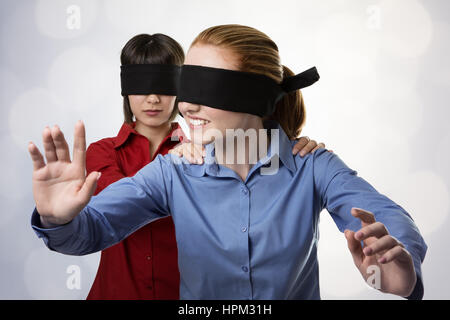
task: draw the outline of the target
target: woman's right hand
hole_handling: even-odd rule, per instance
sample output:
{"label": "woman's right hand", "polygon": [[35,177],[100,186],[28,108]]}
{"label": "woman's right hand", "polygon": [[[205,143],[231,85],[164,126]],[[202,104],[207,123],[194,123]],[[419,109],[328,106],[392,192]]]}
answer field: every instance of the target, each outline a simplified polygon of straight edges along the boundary
{"label": "woman's right hand", "polygon": [[45,163],[42,155],[38,148],[31,141],[28,146],[28,150],[31,156],[33,164],[32,185],[36,208],[41,217],[41,222],[44,227],[50,227],[56,225],[61,225],[69,222],[86,206],[93,194],[96,188],[97,181],[100,176],[100,172],[92,172],[86,177],[85,165],[86,151],[86,144],[84,124],[79,120],[75,126],[73,153],[73,161],[71,161],[68,145],[60,128],[57,125],[52,128],[46,127],[43,132],[43,142],[47,163]]}

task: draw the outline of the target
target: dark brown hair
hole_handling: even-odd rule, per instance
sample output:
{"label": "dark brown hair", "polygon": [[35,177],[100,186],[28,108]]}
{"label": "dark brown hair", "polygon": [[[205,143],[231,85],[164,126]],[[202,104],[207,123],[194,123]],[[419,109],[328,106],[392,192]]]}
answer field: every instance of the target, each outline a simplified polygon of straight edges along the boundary
{"label": "dark brown hair", "polygon": [[[120,58],[122,65],[135,64],[170,64],[182,66],[185,58],[183,49],[179,43],[167,35],[157,33],[152,35],[148,34],[141,34],[134,37],[128,41],[122,50]],[[133,123],[133,113],[132,113],[129,101],[128,96],[123,97],[123,103],[124,121],[127,123]],[[175,101],[175,105],[169,121],[173,121],[178,112],[177,101]]]}
{"label": "dark brown hair", "polygon": [[[264,33],[251,27],[233,24],[211,27],[201,32],[194,40],[191,45],[200,44],[208,44],[221,47],[228,49],[237,54],[240,59],[240,63],[239,70],[247,72],[252,72],[265,75],[273,79],[279,84],[286,77],[295,75],[290,69],[281,64],[277,45]],[[263,120],[270,119],[275,120],[281,125],[287,136],[291,139],[297,138],[300,134],[305,121],[305,108],[302,95],[299,89],[284,96],[277,104],[275,112],[270,116],[263,118]]]}

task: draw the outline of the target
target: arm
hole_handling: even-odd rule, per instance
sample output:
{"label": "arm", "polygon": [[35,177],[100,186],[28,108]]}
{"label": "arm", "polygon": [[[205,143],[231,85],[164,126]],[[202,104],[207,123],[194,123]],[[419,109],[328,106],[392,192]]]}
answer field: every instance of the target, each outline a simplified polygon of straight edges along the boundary
{"label": "arm", "polygon": [[[423,295],[423,289],[421,269],[421,264],[424,259],[427,247],[418,229],[410,215],[400,206],[385,196],[379,193],[365,180],[357,176],[357,172],[348,168],[342,160],[336,155],[319,149],[314,155],[314,167],[315,187],[321,202],[321,209],[326,208],[332,217],[341,232],[349,228],[353,233],[361,229],[361,221],[351,212],[355,211],[354,207],[362,208],[373,213],[374,221],[380,222],[387,230],[389,235],[398,240],[399,244],[404,246],[406,253],[411,255],[412,261],[412,268],[415,273],[413,280],[417,280],[413,292],[406,298],[415,299],[421,299]],[[382,277],[386,276],[390,279],[395,279],[398,275],[389,273],[389,270],[399,270],[391,265],[398,263],[394,260],[390,265],[381,263]],[[363,222],[363,227],[367,227],[371,222]],[[388,283],[382,283],[382,288],[391,285]],[[355,242],[360,246],[359,241]],[[361,273],[364,273],[360,268]]]}
{"label": "arm", "polygon": [[[170,179],[170,170],[164,163],[164,158],[160,156],[153,162],[142,169],[133,177],[122,179],[104,189],[99,195],[91,198],[95,185],[95,171],[86,178],[84,170],[85,141],[84,126],[78,122],[75,129],[74,160],[70,162],[67,145],[61,131],[55,127],[50,134],[49,130],[44,130],[44,144],[47,166],[36,146],[30,145],[29,150],[32,157],[34,166],[33,177],[33,191],[36,204],[36,208],[32,217],[32,227],[50,249],[63,253],[76,255],[85,254],[101,250],[120,241],[128,235],[145,224],[167,215],[169,211],[167,197],[166,184]],[[41,226],[41,219],[56,226],[49,228]]]}

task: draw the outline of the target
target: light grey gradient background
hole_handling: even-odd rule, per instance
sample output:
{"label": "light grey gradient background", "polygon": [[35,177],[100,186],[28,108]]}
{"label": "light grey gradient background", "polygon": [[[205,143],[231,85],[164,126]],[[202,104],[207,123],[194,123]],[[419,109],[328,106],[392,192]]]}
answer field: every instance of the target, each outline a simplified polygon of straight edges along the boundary
{"label": "light grey gradient background", "polygon": [[[117,134],[122,122],[119,70],[119,53],[127,40],[138,33],[165,33],[179,41],[186,51],[195,36],[206,27],[226,23],[238,23],[255,27],[268,34],[279,46],[282,62],[297,73],[315,65],[322,77],[319,83],[303,90],[307,111],[307,123],[302,134],[323,142],[363,177],[410,212],[430,247],[422,268],[426,299],[449,299],[449,241],[450,135],[448,130],[450,77],[450,2],[445,0],[391,0],[251,1],[107,0],[103,1],[85,0],[1,0],[0,5],[0,125],[1,175],[0,192],[1,206],[0,229],[0,299],[85,299],[94,278],[99,260],[99,253],[83,257],[72,257],[50,252],[35,235],[30,226],[30,216],[34,206],[31,185],[31,164],[26,144],[33,140],[42,150],[41,133],[45,125],[59,124],[71,146],[74,123],[81,118],[86,125],[88,143]],[[398,299],[391,295],[384,295],[368,287],[354,266],[343,235],[337,229],[325,210],[321,216],[319,251],[321,292],[324,299]],[[80,266],[81,274],[81,289],[70,289],[65,285],[69,275],[66,271],[70,265]],[[80,9],[79,29],[71,29],[75,22],[71,4]]]}

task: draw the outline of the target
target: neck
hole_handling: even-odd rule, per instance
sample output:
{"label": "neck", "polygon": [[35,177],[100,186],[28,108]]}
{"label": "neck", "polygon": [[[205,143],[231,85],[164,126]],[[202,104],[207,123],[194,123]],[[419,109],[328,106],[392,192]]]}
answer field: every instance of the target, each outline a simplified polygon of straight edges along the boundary
{"label": "neck", "polygon": [[267,155],[268,147],[270,143],[270,136],[264,133],[264,128],[261,118],[258,118],[247,126],[234,131],[234,134],[231,134],[226,137],[215,142],[215,152],[216,162],[233,170],[245,181],[246,178],[249,172],[255,163]]}
{"label": "neck", "polygon": [[156,148],[160,143],[169,133],[171,129],[171,122],[165,122],[162,124],[158,126],[149,126],[144,124],[138,120],[136,120],[135,130],[140,134],[144,136],[149,140],[151,147]]}

